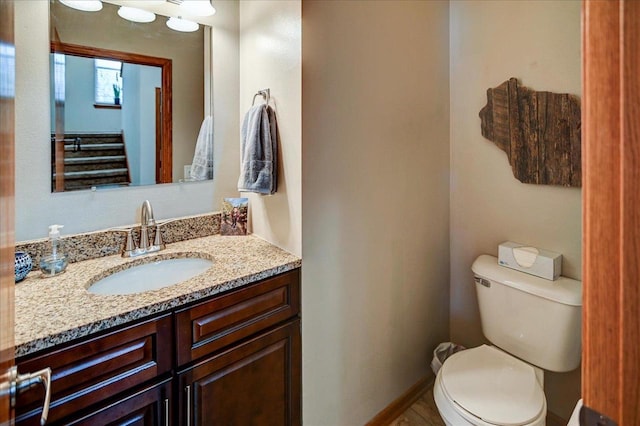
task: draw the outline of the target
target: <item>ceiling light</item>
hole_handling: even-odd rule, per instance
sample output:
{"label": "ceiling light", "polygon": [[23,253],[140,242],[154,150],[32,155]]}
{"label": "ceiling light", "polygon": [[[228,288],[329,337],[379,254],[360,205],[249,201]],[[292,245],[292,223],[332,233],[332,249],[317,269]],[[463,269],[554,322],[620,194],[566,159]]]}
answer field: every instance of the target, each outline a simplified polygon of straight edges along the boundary
{"label": "ceiling light", "polygon": [[193,32],[199,30],[199,25],[198,23],[186,20],[179,17],[170,17],[167,21],[166,25],[170,28],[177,31],[184,32]]}
{"label": "ceiling light", "polygon": [[119,16],[127,20],[135,22],[143,23],[147,23],[152,22],[156,19],[156,15],[154,13],[139,9],[125,6],[121,6],[117,12]]}
{"label": "ceiling light", "polygon": [[184,10],[191,15],[201,17],[214,15],[216,11],[209,0],[185,0],[181,3],[180,7]]}
{"label": "ceiling light", "polygon": [[58,0],[63,4],[74,9],[90,12],[100,11],[103,6],[101,0]]}

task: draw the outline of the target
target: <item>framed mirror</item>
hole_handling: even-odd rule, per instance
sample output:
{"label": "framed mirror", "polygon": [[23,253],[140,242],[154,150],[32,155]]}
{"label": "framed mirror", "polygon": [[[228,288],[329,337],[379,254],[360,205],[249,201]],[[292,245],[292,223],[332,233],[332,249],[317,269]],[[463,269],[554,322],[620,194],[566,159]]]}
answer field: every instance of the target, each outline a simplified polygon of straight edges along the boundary
{"label": "framed mirror", "polygon": [[119,6],[103,2],[103,9],[97,12],[86,12],[70,8],[56,0],[50,1],[51,56],[51,190],[55,192],[111,187],[147,185],[213,178],[212,166],[196,176],[190,172],[199,138],[204,143],[212,143],[211,120],[206,120],[212,99],[205,90],[211,77],[206,53],[210,39],[210,27],[201,26],[194,32],[178,32],[165,25],[166,18],[159,16],[152,22],[142,23],[129,21],[119,16]]}

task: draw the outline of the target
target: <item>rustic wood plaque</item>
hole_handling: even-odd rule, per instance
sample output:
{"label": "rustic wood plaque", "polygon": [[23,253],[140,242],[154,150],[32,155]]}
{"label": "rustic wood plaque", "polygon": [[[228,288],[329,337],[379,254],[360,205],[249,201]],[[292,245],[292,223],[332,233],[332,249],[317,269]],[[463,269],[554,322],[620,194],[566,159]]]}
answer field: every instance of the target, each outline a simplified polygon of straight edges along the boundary
{"label": "rustic wood plaque", "polygon": [[482,135],[493,142],[506,153],[514,175],[520,182],[527,183],[581,187],[581,122],[580,101],[576,96],[534,90],[519,85],[516,78],[512,78],[497,87],[487,89],[487,103],[480,112]]}

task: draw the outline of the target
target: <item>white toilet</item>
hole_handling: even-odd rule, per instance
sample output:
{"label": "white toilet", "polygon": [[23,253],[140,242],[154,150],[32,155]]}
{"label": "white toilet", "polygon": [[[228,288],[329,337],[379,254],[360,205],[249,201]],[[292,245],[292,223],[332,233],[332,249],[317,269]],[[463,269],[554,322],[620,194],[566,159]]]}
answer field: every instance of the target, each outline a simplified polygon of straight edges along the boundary
{"label": "white toilet", "polygon": [[571,371],[579,366],[581,354],[581,315],[582,295],[581,282],[564,277],[551,281],[499,266],[497,258],[482,254],[472,265],[477,293],[483,333],[495,346],[485,345],[455,353],[446,360],[438,372],[434,386],[434,398],[440,414],[448,426],[474,425],[479,426],[544,426],[547,408],[543,387],[543,369],[558,372]]}

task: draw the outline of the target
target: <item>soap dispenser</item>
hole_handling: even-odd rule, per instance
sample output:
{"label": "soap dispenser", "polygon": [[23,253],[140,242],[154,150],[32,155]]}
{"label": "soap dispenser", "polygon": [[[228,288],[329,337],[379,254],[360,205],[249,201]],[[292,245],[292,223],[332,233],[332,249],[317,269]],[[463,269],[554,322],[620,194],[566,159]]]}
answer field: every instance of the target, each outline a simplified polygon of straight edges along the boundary
{"label": "soap dispenser", "polygon": [[64,272],[68,264],[68,260],[62,249],[62,244],[60,240],[60,233],[59,229],[63,227],[63,225],[51,225],[49,228],[49,252],[46,251],[40,262],[40,268],[43,274],[50,277]]}

